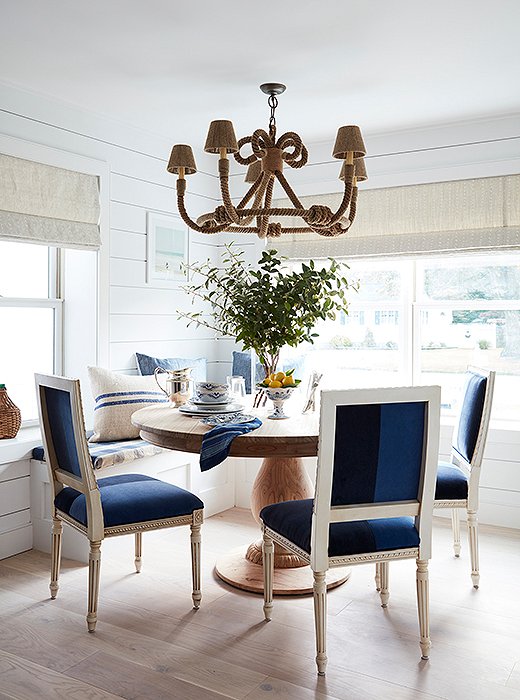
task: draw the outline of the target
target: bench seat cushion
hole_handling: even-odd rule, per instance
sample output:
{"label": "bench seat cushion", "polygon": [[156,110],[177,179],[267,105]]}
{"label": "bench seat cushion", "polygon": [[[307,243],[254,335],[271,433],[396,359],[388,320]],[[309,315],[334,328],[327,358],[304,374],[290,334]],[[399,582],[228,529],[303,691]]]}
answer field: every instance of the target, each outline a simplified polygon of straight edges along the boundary
{"label": "bench seat cushion", "polygon": [[[203,503],[197,496],[177,486],[140,474],[125,474],[97,480],[100,491],[105,527],[133,524],[192,514],[194,510],[203,509]],[[86,500],[84,495],[70,487],[66,487],[56,495],[55,507],[83,525],[87,526]]]}
{"label": "bench seat cushion", "polygon": [[[127,463],[142,458],[162,453],[164,449],[151,444],[141,439],[128,440],[100,443],[89,443],[88,446],[94,469],[100,469],[120,464]],[[33,449],[32,454],[34,460],[45,461],[44,446],[40,446]]]}
{"label": "bench seat cushion", "polygon": [[[349,522],[331,523],[329,533],[329,557],[343,556],[418,547],[420,539],[412,517],[391,518]],[[260,513],[260,517],[266,526],[289,540],[310,555],[311,526],[313,499],[305,499],[274,504],[264,507]]]}

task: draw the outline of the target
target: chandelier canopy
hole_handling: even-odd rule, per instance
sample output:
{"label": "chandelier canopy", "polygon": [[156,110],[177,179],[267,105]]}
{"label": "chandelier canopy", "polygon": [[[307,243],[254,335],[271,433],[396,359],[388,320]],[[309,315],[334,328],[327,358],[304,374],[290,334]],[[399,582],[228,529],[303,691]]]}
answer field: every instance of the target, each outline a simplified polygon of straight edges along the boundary
{"label": "chandelier canopy", "polygon": [[[195,223],[185,209],[186,176],[196,173],[196,164],[190,145],[174,145],[166,170],[177,175],[177,196],[179,213],[186,224],[195,231],[211,234],[220,232],[255,233],[261,238],[276,237],[286,233],[295,234],[313,232],[326,237],[337,236],[348,231],[356,216],[357,182],[368,179],[364,162],[365,147],[359,126],[342,126],[338,130],[332,156],[343,161],[339,177],[344,183],[344,194],[337,211],[333,212],[329,207],[316,204],[305,209],[283,174],[283,164],[295,169],[306,166],[309,153],[297,132],[286,132],[277,139],[275,112],[278,102],[277,96],[285,91],[285,86],[277,83],[265,83],[259,87],[267,96],[271,111],[268,130],[258,129],[251,135],[237,141],[232,122],[227,120],[217,120],[210,123],[204,151],[219,154],[219,176],[222,204],[212,212],[200,216]],[[229,153],[240,164],[248,167],[244,180],[252,185],[236,207],[232,201],[229,189]],[[279,182],[293,206],[285,208],[271,207],[275,180]],[[278,221],[270,221],[271,217],[299,217],[304,225],[286,227]],[[250,143],[252,153],[242,156],[241,149]]]}

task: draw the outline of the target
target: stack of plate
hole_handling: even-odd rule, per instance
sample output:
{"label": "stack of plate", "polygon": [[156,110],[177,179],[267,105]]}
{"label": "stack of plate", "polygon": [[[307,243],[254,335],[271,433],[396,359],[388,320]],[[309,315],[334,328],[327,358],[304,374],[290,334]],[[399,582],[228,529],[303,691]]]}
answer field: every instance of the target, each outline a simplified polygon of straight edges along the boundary
{"label": "stack of plate", "polygon": [[192,399],[179,408],[179,412],[189,416],[198,417],[204,417],[216,415],[243,413],[245,407],[235,401],[219,403],[197,401],[196,399]]}

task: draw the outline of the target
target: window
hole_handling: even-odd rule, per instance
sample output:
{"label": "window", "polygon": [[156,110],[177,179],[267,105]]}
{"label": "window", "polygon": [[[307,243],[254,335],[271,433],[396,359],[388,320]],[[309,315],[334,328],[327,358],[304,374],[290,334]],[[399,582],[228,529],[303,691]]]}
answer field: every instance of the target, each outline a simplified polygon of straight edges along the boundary
{"label": "window", "polygon": [[444,415],[456,415],[463,374],[469,364],[497,371],[493,412],[493,421],[520,421],[520,254],[512,255],[449,257],[435,259],[372,261],[350,263],[349,279],[361,281],[359,292],[350,294],[350,313],[343,319],[321,323],[316,330],[319,334],[314,345],[287,351],[285,359],[306,372],[315,370],[324,372],[323,386],[327,388],[373,386],[389,386],[399,384],[441,384]]}
{"label": "window", "polygon": [[58,249],[37,245],[0,241],[0,383],[5,383],[10,396],[20,409],[24,425],[37,420],[37,409],[34,385],[34,372],[61,373],[62,302],[58,297]]}

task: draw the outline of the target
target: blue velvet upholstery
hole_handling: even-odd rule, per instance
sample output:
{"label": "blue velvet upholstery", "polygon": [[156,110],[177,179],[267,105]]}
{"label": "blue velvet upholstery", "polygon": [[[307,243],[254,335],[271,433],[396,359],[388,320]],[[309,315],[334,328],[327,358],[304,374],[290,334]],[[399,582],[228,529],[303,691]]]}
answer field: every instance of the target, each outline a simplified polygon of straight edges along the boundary
{"label": "blue velvet upholstery", "polygon": [[[400,517],[383,519],[335,523],[330,524],[328,556],[332,557],[408,548],[419,547],[419,536],[412,517]],[[259,515],[266,526],[289,540],[310,555],[310,543],[313,499],[306,499],[281,503],[265,506]]]}
{"label": "blue velvet upholstery", "polygon": [[336,410],[336,426],[332,494],[331,505],[343,505],[417,499],[420,480],[425,422],[425,405],[421,402],[338,406]]}
{"label": "blue velvet upholstery", "polygon": [[[191,514],[195,510],[203,508],[203,503],[197,496],[174,485],[140,474],[125,474],[97,480],[100,491],[105,527],[136,523]],[[85,496],[71,487],[67,487],[58,493],[55,499],[55,507],[87,527],[87,516]]]}
{"label": "blue velvet upholstery", "polygon": [[48,387],[40,387],[43,392],[43,402],[46,407],[49,424],[50,432],[47,438],[51,440],[58,462],[59,468],[81,478],[81,473],[74,435],[70,394],[66,391]]}
{"label": "blue velvet upholstery", "polygon": [[444,462],[439,462],[437,476],[435,498],[437,500],[465,500],[468,496],[468,482],[465,474],[459,467],[453,464]]}
{"label": "blue velvet upholstery", "polygon": [[471,462],[474,452],[482,418],[485,396],[487,385],[487,377],[473,372],[470,369],[466,374],[466,382],[463,401],[460,414],[457,434],[455,438],[453,446],[456,450],[467,462]]}
{"label": "blue velvet upholstery", "polygon": [[135,352],[138,369],[141,375],[152,375],[157,367],[160,367],[167,370],[171,370],[180,369],[188,367],[193,367],[191,377],[196,381],[205,381],[207,377],[207,362],[205,358],[190,359],[184,358],[158,358]]}

